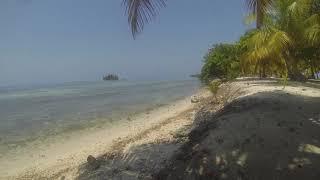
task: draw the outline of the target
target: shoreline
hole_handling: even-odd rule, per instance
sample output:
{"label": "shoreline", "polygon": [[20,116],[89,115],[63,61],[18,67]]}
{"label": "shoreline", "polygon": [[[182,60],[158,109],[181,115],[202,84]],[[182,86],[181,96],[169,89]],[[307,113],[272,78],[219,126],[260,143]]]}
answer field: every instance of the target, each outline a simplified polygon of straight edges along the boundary
{"label": "shoreline", "polygon": [[[128,117],[127,121],[121,121],[115,125],[114,124],[110,127],[96,129],[92,131],[85,131],[78,133],[71,134],[67,140],[59,141],[48,146],[46,145],[27,153],[22,157],[16,157],[19,160],[11,159],[15,157],[6,157],[6,161],[2,160],[0,170],[1,173],[0,178],[13,179],[33,179],[40,174],[43,176],[48,177],[58,174],[66,169],[76,169],[81,164],[85,162],[88,155],[92,155],[96,157],[104,154],[110,150],[111,146],[115,141],[125,137],[134,135],[144,130],[152,127],[170,118],[177,116],[182,112],[193,109],[195,105],[190,102],[190,96],[189,96],[156,108],[150,109],[145,112],[132,116]],[[203,89],[199,89],[195,94],[203,93]],[[56,169],[53,172],[52,169]]]}
{"label": "shoreline", "polygon": [[[310,179],[319,175],[316,170],[320,163],[318,156],[320,152],[319,120],[320,89],[315,87],[309,87],[305,84],[290,83],[284,87],[281,83],[271,80],[249,80],[223,83],[219,88],[217,96],[213,96],[207,89],[202,88],[195,94],[199,99],[199,103],[190,103],[190,96],[167,106],[162,107],[136,117],[129,123],[112,130],[115,134],[110,131],[100,131],[86,136],[78,140],[78,144],[73,144],[82,152],[67,150],[71,157],[59,162],[54,162],[49,166],[39,165],[35,168],[12,177],[8,179],[74,179],[78,180],[95,179],[184,179],[188,178],[193,179],[209,178],[246,179],[260,177],[259,179],[291,179],[295,177],[299,179],[306,177]],[[89,155],[95,156],[95,163],[99,163],[97,167],[86,160]],[[207,162],[212,162],[209,166]]]}

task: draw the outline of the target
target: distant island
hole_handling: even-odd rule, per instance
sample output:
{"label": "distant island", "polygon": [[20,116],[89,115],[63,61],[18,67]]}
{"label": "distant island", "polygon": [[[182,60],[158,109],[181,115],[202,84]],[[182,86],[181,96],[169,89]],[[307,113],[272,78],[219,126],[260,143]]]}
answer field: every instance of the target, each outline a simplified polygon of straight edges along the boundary
{"label": "distant island", "polygon": [[200,78],[200,74],[194,74],[190,75],[190,77],[195,78]]}
{"label": "distant island", "polygon": [[119,79],[118,75],[112,74],[108,74],[104,76],[103,79],[104,81],[113,80],[119,80]]}

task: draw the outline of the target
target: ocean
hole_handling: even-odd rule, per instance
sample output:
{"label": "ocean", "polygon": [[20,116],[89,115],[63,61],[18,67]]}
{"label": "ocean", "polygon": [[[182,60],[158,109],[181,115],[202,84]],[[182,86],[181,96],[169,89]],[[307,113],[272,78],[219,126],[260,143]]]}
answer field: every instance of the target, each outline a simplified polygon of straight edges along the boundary
{"label": "ocean", "polygon": [[128,121],[137,114],[145,112],[170,103],[191,95],[199,88],[200,84],[197,80],[185,80],[183,81],[141,82],[119,81],[77,82],[46,86],[28,87],[5,87],[0,88],[0,157],[31,144],[34,146],[56,136],[68,135],[70,133],[75,133],[78,131],[85,131],[86,129],[105,128],[116,122],[123,121]]}

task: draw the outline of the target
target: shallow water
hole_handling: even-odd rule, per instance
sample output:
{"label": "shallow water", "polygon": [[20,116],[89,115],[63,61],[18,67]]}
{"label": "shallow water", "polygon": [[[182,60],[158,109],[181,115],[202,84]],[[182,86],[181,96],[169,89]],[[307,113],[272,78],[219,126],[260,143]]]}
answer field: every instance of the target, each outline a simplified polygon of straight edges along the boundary
{"label": "shallow water", "polygon": [[67,83],[43,87],[23,88],[0,88],[0,154],[4,154],[31,143],[44,141],[49,138],[63,134],[74,133],[81,130],[106,127],[114,122],[130,120],[130,116],[161,106],[190,95],[196,91],[199,86],[199,82],[194,80],[184,80],[186,81],[140,82],[118,81],[96,82],[89,82]]}

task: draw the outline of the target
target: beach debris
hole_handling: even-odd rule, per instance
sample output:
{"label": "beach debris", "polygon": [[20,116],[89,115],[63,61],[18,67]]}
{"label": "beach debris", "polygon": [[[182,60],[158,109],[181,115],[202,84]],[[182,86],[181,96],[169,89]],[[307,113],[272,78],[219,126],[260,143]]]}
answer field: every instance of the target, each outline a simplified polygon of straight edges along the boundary
{"label": "beach debris", "polygon": [[112,174],[115,175],[119,174],[121,171],[121,170],[117,168],[113,168],[115,169],[112,169]]}
{"label": "beach debris", "polygon": [[282,124],[279,122],[277,124],[278,127],[281,127]]}
{"label": "beach debris", "polygon": [[192,96],[191,99],[191,103],[198,103],[200,101],[198,97],[196,96]]}
{"label": "beach debris", "polygon": [[218,137],[217,136],[216,141],[218,144],[222,144],[224,141],[223,137]]}
{"label": "beach debris", "polygon": [[91,155],[90,154],[87,158],[88,166],[89,164],[90,169],[95,170],[99,168],[100,167],[100,163],[99,162],[96,158]]}
{"label": "beach debris", "polygon": [[299,125],[302,126],[303,126],[303,122],[300,122]]}
{"label": "beach debris", "polygon": [[296,129],[292,127],[290,127],[289,129],[289,133],[290,132],[292,133],[296,131]]}
{"label": "beach debris", "polygon": [[244,141],[244,144],[250,144],[251,140],[250,138],[246,138]]}

